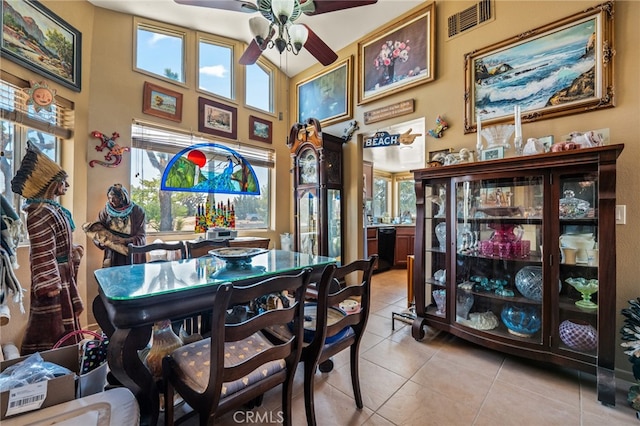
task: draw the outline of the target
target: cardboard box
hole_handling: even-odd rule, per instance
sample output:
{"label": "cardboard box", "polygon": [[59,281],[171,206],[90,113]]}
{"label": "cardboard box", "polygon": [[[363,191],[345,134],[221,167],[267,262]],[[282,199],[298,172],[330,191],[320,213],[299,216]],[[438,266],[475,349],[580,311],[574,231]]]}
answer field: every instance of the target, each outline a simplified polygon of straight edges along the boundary
{"label": "cardboard box", "polygon": [[[75,399],[76,393],[76,377],[79,371],[79,366],[78,349],[77,345],[72,345],[39,353],[45,361],[51,362],[67,368],[75,373],[57,377],[46,382],[46,397],[40,408],[48,407]],[[10,390],[0,393],[0,420],[6,419],[7,410]],[[16,359],[0,362],[0,373],[8,367],[21,361],[25,360],[29,356],[24,356]]]}

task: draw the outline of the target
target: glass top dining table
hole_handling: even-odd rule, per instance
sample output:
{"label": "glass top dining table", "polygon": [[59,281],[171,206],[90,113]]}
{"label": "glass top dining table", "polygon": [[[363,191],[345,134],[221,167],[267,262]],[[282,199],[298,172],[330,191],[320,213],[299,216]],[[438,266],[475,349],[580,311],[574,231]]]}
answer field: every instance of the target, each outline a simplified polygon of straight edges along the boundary
{"label": "glass top dining table", "polygon": [[159,409],[157,385],[137,354],[148,344],[153,323],[165,319],[176,319],[204,311],[213,305],[218,285],[229,282],[235,285],[246,285],[255,283],[276,275],[296,274],[307,268],[312,268],[312,281],[318,280],[326,265],[337,263],[334,258],[280,250],[264,250],[250,257],[250,263],[236,262],[234,257],[227,261],[210,255],[199,258],[111,267],[96,270],[94,274],[99,286],[97,295],[93,302],[93,311],[97,322],[110,339],[107,357],[112,374],[122,384],[132,391],[139,403],[141,414],[141,425],[157,424]]}

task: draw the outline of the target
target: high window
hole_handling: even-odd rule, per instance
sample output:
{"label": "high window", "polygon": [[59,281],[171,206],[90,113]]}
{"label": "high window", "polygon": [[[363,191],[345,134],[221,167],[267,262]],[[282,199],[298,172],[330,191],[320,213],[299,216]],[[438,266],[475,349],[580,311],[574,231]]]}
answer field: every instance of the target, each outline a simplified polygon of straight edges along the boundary
{"label": "high window", "polygon": [[230,99],[235,99],[233,78],[234,74],[233,61],[234,56],[233,47],[210,39],[200,38],[198,45],[198,88],[203,91],[222,97]]}
{"label": "high window", "polygon": [[274,84],[274,71],[259,61],[252,65],[246,66],[245,77],[245,104],[250,107],[256,108],[268,112],[274,112],[273,90]]}
{"label": "high window", "polygon": [[46,155],[53,160],[60,163],[60,146],[61,140],[70,138],[73,125],[73,112],[64,101],[57,99],[55,103],[44,109],[35,110],[33,103],[29,101],[29,90],[8,81],[0,80],[0,191],[16,212],[20,214],[21,197],[11,191],[11,180],[19,167],[26,150],[26,144],[29,140]]}
{"label": "high window", "polygon": [[[272,177],[275,165],[274,151],[236,143],[231,144],[212,139],[207,139],[180,132],[157,128],[144,124],[134,124],[132,128],[131,177],[131,196],[134,201],[145,209],[147,222],[147,232],[194,232],[198,206],[208,202],[213,205],[220,203],[233,205],[236,213],[236,229],[269,229],[271,224],[270,211],[272,188]],[[205,193],[166,191],[160,190],[162,173],[173,157],[185,148],[202,143],[214,143],[225,146],[235,151],[243,157],[252,165],[259,183],[260,195],[209,194]]]}
{"label": "high window", "polygon": [[136,24],[136,36],[135,69],[143,72],[152,74],[160,78],[177,82],[185,83],[185,56],[184,52],[185,40],[185,34],[177,31],[172,31],[165,28],[161,28],[141,23]]}

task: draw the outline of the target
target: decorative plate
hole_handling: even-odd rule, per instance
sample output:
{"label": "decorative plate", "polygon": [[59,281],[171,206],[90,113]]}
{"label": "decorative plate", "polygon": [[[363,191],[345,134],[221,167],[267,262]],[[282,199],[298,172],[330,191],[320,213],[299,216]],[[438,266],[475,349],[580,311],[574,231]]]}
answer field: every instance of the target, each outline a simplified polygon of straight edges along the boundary
{"label": "decorative plate", "polygon": [[232,264],[239,264],[250,263],[253,257],[267,252],[267,249],[257,248],[228,247],[227,247],[212,249],[208,253],[213,256]]}
{"label": "decorative plate", "polygon": [[522,216],[523,214],[523,209],[521,206],[511,207],[513,206],[499,207],[495,207],[478,207],[476,210],[485,214],[489,216],[499,217],[503,217]]}

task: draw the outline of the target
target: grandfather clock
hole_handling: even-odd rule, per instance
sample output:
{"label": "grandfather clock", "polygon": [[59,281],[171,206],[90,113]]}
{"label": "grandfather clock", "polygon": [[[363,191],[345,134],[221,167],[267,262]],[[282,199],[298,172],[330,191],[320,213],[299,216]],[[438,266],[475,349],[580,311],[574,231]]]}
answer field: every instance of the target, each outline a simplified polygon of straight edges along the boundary
{"label": "grandfather clock", "polygon": [[288,143],[293,160],[295,232],[294,245],[295,251],[318,255],[333,257],[340,261],[344,258],[344,222],[343,217],[344,211],[343,188],[342,146],[346,141],[341,138],[321,132],[319,121],[310,118],[306,123],[297,123],[292,127]]}

